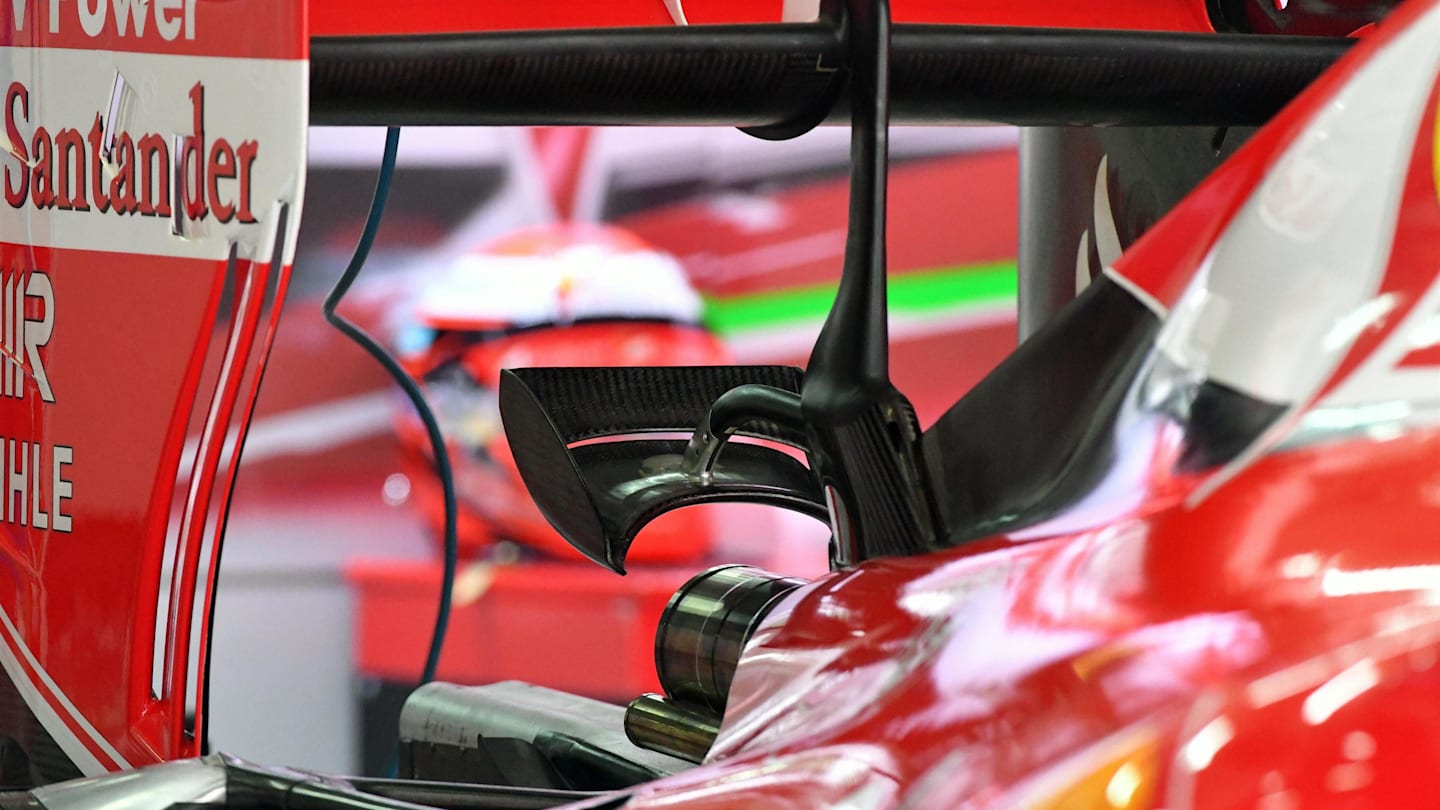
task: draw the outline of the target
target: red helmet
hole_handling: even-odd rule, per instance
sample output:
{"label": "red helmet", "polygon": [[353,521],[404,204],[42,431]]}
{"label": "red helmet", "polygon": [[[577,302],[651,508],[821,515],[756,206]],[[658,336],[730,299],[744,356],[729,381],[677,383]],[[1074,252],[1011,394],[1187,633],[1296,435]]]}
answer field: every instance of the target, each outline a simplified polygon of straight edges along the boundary
{"label": "red helmet", "polygon": [[[706,365],[729,363],[725,347],[699,323],[702,303],[677,261],[623,230],[604,226],[568,223],[527,229],[507,236],[464,255],[427,280],[407,312],[400,342],[403,363],[423,384],[450,450],[459,507],[459,537],[462,553],[481,554],[496,540],[509,540],[552,557],[580,558],[543,518],[522,485],[501,426],[497,394],[500,369],[512,367],[569,366]],[[703,510],[684,510],[659,519],[646,530],[646,541],[632,548],[632,562],[675,562],[704,556],[710,548],[711,532]],[[437,532],[443,521],[442,499],[425,431],[407,405],[396,419],[413,498]]]}

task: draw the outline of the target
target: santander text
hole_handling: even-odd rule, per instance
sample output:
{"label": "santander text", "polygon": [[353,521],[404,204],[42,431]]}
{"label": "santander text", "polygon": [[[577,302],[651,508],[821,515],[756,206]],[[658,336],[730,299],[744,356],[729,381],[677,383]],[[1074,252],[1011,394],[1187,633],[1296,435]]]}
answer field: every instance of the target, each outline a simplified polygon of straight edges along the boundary
{"label": "santander text", "polygon": [[222,224],[234,221],[246,224],[257,222],[251,208],[253,171],[260,147],[253,139],[234,145],[222,136],[208,142],[204,124],[205,88],[198,81],[188,93],[192,111],[192,132],[176,138],[176,154],[171,154],[171,139],[160,133],[134,133],[107,128],[98,110],[87,128],[64,126],[52,132],[44,125],[35,126],[28,136],[33,97],[23,82],[10,83],[4,98],[4,126],[9,146],[3,176],[5,202],[11,207],[107,213],[168,218],[173,215],[172,204],[179,206],[185,218],[202,221],[211,215]]}

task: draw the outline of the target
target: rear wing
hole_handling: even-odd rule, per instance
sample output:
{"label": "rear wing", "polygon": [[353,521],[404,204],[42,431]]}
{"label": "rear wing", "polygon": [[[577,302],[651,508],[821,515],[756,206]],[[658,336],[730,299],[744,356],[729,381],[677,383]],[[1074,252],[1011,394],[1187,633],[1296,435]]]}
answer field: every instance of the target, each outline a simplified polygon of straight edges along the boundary
{"label": "rear wing", "polygon": [[[840,34],[834,23],[796,23],[360,37],[316,37],[311,46],[311,123],[318,125],[717,125],[747,127],[763,137],[789,137],[819,123],[844,123],[848,118]],[[1257,125],[1264,122],[1348,49],[1352,39],[1332,38],[916,24],[895,24],[891,44],[891,120],[893,124],[1000,123],[1022,125]]]}

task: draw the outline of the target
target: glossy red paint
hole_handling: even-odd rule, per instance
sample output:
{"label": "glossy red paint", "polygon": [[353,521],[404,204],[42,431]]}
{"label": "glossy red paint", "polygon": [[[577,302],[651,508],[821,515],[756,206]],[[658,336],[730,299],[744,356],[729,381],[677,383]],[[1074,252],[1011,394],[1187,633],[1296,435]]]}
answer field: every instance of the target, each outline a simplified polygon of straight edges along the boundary
{"label": "glossy red paint", "polygon": [[[1114,271],[1139,287],[1151,300],[1168,309],[1176,303],[1222,231],[1277,159],[1320,109],[1323,100],[1345,84],[1364,60],[1347,58],[1318,78],[1306,90],[1241,147],[1234,156],[1193,190],[1187,198],[1188,204],[1177,208],[1153,227],[1114,264]],[[1372,53],[1380,46],[1376,38],[1362,41],[1354,49],[1363,54]]]}
{"label": "glossy red paint", "polygon": [[[109,8],[94,4],[86,10],[102,10],[92,23],[93,30],[82,26],[78,7],[37,0],[18,0],[0,9],[0,44],[16,47],[72,48],[136,53],[253,58],[298,59],[307,57],[309,44],[304,7],[297,13],[280,14],[259,12],[250,3],[192,1],[154,8],[140,7],[127,16],[122,13],[107,14]],[[271,29],[267,36],[244,36],[261,19]],[[118,27],[123,17],[125,28]]]}
{"label": "glossy red paint", "polygon": [[[1248,334],[1291,332],[1324,339],[1319,362],[1291,362],[1310,367],[1303,373],[1289,375],[1296,388],[1273,387],[1262,397],[1270,401],[1296,401],[1296,408],[1337,395],[1378,401],[1393,393],[1381,365],[1402,366],[1406,354],[1425,345],[1399,347],[1401,330],[1413,327],[1430,300],[1440,225],[1440,205],[1427,189],[1434,144],[1435,90],[1424,42],[1410,42],[1401,53],[1401,34],[1423,14],[1423,2],[1404,5],[1345,59],[1315,83],[1107,271],[1163,317],[1175,310],[1187,294],[1202,307],[1200,290],[1210,286],[1210,298],[1267,294],[1274,303],[1268,321]],[[1268,287],[1247,282],[1237,267],[1252,266],[1255,260],[1235,257],[1279,248],[1262,244],[1269,233],[1274,244],[1301,250],[1340,228],[1349,227],[1359,199],[1386,216],[1374,222],[1375,234],[1353,233],[1373,242],[1373,255],[1345,257],[1356,265],[1348,281],[1307,292],[1299,275]],[[1371,96],[1397,86],[1420,87],[1404,101],[1394,96],[1389,107],[1416,105],[1388,128],[1384,148],[1374,144],[1381,130],[1365,130],[1359,114],[1346,117],[1343,111],[1360,96]],[[1322,322],[1328,312],[1357,324],[1353,339]],[[1231,358],[1231,366],[1261,363]],[[1326,159],[1337,165],[1321,170],[1315,166]],[[1322,158],[1320,143],[1334,144]],[[1312,374],[1320,375],[1314,381],[1297,382]]]}
{"label": "glossy red paint", "polygon": [[[244,411],[254,396],[255,374],[269,340],[265,290],[272,274],[269,266],[244,262],[230,274],[222,261],[197,272],[197,262],[4,245],[5,265],[44,269],[54,281],[57,326],[45,360],[57,388],[53,405],[6,400],[0,407],[8,441],[38,444],[48,479],[34,488],[48,515],[46,528],[5,525],[5,552],[14,577],[3,607],[15,624],[9,643],[68,699],[77,723],[93,725],[101,764],[112,767],[186,755],[196,749],[183,728],[192,619],[198,593],[208,602],[216,547],[206,541],[220,531],[230,470],[223,458],[230,430],[243,430]],[[148,640],[152,634],[162,571],[173,572],[163,658],[162,692],[153,694]],[[213,331],[225,277],[250,294],[225,331]],[[195,476],[178,476],[191,407],[198,415],[192,434],[201,438]],[[206,363],[213,339],[225,342],[221,366]],[[185,315],[156,313],[181,299],[195,303]],[[162,559],[168,534],[180,540],[181,557]],[[58,448],[67,448],[70,468],[55,469]],[[166,289],[164,301],[147,296],[145,289]],[[126,392],[124,410],[114,408],[116,392]],[[69,529],[59,528],[62,515],[70,519]],[[172,513],[172,497],[179,499],[179,513]],[[118,685],[112,674],[127,674]]]}
{"label": "glossy red paint", "polygon": [[[1300,445],[1273,444],[1294,431],[1294,418],[1261,444],[1269,452],[1216,471],[1177,472],[1164,442],[1118,445],[1117,456],[1138,455],[1150,473],[1137,477],[1132,507],[1082,531],[1036,528],[927,556],[871,561],[821,579],[793,594],[756,634],[736,674],[724,725],[704,767],[646,787],[627,807],[710,807],[738,801],[818,808],[843,802],[880,807],[1363,807],[1408,805],[1437,789],[1432,723],[1440,692],[1440,429],[1431,417],[1440,387],[1436,386],[1375,421],[1327,401],[1319,383],[1298,404],[1312,415],[1349,416],[1348,426],[1309,434]],[[1309,93],[1121,260],[1118,279],[1155,298],[1158,314],[1185,310],[1205,260],[1230,219],[1344,82],[1408,30],[1434,31],[1440,3],[1427,0],[1402,8],[1318,90]],[[1423,182],[1433,163],[1435,71],[1413,65],[1405,80],[1424,83],[1429,101],[1405,144],[1398,225],[1380,282],[1358,311],[1384,295],[1422,308],[1440,290],[1440,267],[1429,253],[1440,240]],[[1376,319],[1379,340],[1351,337],[1367,362],[1416,321]],[[1349,380],[1366,364],[1337,359],[1331,382]]]}
{"label": "glossy red paint", "polygon": [[[28,747],[44,734],[87,774],[198,754],[187,710],[203,728],[207,625],[231,479],[283,293],[299,213],[293,205],[284,230],[277,200],[296,201],[301,179],[278,164],[301,161],[304,149],[303,58],[309,47],[303,14],[273,21],[253,2],[201,3],[192,12],[154,9],[165,18],[118,33],[107,16],[93,32],[56,3],[7,4],[0,39],[15,69],[6,75],[30,100],[11,109],[7,191],[32,172],[29,205],[10,200],[0,232],[0,268],[9,305],[0,414],[9,495],[0,534],[5,585],[0,590],[0,663],[36,722],[17,716],[15,732]],[[175,141],[187,191],[168,192],[172,156],[160,135],[147,148],[141,125],[162,115],[190,125]],[[59,140],[94,124],[89,150],[42,151],[42,126]],[[96,155],[103,117],[117,138],[113,179]],[[218,220],[226,193],[249,201],[255,221]],[[249,149],[259,171],[236,179],[235,161]],[[142,201],[129,219],[120,217],[126,194]],[[40,190],[51,183],[63,201],[47,205]],[[35,350],[20,352],[17,330],[32,336]],[[263,122],[245,112],[262,103],[272,112]],[[131,146],[150,152],[139,170]]]}
{"label": "glossy red paint", "polygon": [[926,558],[875,561],[819,581],[791,599],[760,633],[737,674],[730,711],[708,767],[657,786],[635,806],[709,806],[704,797],[726,784],[749,796],[791,796],[793,776],[776,766],[797,757],[830,763],[844,783],[827,784],[824,769],[809,772],[821,783],[796,806],[823,806],[828,795],[895,797],[910,806],[1045,806],[1112,761],[1116,751],[1148,751],[1141,780],[1158,807],[1229,806],[1287,790],[1306,806],[1402,799],[1434,785],[1433,768],[1408,769],[1424,753],[1411,742],[1423,723],[1409,707],[1440,701],[1440,613],[1431,597],[1440,582],[1434,546],[1440,514],[1440,432],[1431,429],[1386,442],[1358,441],[1313,447],[1269,456],[1192,509],[1176,502],[1090,532],[1011,544],[1006,538]]}

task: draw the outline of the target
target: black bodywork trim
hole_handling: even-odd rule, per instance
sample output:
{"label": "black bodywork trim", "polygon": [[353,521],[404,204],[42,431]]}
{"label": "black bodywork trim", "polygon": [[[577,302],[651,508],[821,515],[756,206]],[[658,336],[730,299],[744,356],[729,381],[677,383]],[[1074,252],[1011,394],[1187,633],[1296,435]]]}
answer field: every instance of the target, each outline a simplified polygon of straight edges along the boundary
{"label": "black bodywork trim", "polygon": [[1117,449],[1112,428],[1159,328],[1160,320],[1129,293],[1103,276],[1024,343],[926,431],[923,440],[925,458],[952,536],[941,539],[946,546],[1029,525],[1062,512],[1096,485],[1113,463]]}

